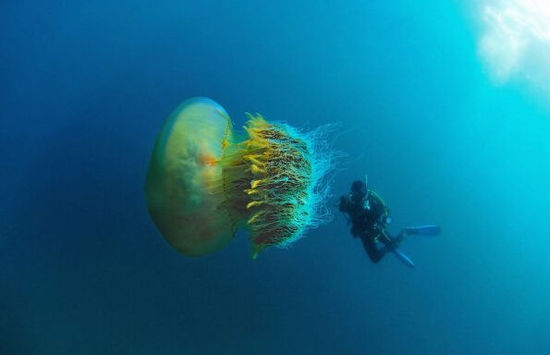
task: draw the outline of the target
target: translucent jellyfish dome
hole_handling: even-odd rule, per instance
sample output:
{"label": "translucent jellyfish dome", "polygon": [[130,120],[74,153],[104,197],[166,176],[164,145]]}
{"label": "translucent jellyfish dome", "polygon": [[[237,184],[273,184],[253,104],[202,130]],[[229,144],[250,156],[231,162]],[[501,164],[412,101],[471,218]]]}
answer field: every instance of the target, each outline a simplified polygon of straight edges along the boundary
{"label": "translucent jellyfish dome", "polygon": [[317,225],[325,219],[323,200],[328,190],[323,179],[330,166],[330,151],[319,151],[319,135],[315,133],[304,134],[287,125],[270,122],[260,115],[249,115],[243,134],[234,134],[229,116],[219,104],[207,98],[194,98],[184,102],[169,116],[157,138],[149,166],[146,183],[146,196],[147,206],[153,220],[167,241],[177,250],[188,256],[200,256],[222,248],[229,243],[239,228],[248,229],[254,258],[264,249],[271,246],[286,247],[301,237],[306,230]]}

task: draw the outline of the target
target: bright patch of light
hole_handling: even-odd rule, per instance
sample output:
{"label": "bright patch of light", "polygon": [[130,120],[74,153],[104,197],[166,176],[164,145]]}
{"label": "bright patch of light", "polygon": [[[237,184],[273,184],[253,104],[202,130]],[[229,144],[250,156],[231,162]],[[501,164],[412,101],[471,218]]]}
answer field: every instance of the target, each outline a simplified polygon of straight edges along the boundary
{"label": "bright patch of light", "polygon": [[550,89],[550,0],[484,0],[480,9],[484,28],[479,44],[479,50],[488,67],[492,77],[499,83],[503,83],[515,76],[520,76],[527,79],[532,83],[545,89]]}

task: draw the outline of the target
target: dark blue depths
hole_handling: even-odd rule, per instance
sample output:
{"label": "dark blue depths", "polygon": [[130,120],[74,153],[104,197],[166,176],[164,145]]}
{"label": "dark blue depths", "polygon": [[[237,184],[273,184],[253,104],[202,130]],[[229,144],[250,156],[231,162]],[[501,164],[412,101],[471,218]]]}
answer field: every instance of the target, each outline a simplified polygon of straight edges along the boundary
{"label": "dark blue depths", "polygon": [[[550,172],[550,115],[548,107],[527,90],[512,86],[494,86],[486,75],[476,49],[476,29],[467,6],[457,1],[196,1],[43,2],[7,0],[0,5],[0,354],[488,354],[549,353],[550,279],[548,207]],[[165,243],[147,215],[143,198],[144,175],[155,136],[165,117],[182,99],[201,95],[216,99],[241,126],[246,110],[305,129],[336,122],[328,138],[333,149],[348,154],[337,161],[332,185],[334,220],[314,231],[287,250],[269,250],[252,262],[245,234],[239,234],[233,244],[219,252],[196,260],[179,255]],[[358,241],[350,236],[344,218],[335,211],[337,196],[363,175],[391,206],[394,228],[417,223],[440,223],[444,234],[434,239],[406,240],[402,248],[418,265],[412,272],[390,256],[377,265],[371,265]]]}

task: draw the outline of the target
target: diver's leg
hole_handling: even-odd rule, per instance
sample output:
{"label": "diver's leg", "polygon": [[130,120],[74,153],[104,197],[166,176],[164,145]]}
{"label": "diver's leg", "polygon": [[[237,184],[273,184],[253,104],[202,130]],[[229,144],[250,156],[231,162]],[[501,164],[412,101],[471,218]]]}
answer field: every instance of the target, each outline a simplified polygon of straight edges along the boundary
{"label": "diver's leg", "polygon": [[392,237],[385,229],[380,235],[379,238],[380,242],[384,244],[386,251],[392,250],[398,247],[403,240],[403,239],[405,235],[406,231],[402,230],[400,232],[396,237]]}
{"label": "diver's leg", "polygon": [[378,263],[381,259],[384,256],[385,252],[378,249],[375,242],[372,238],[366,237],[362,237],[361,239],[365,250],[373,263]]}
{"label": "diver's leg", "polygon": [[385,245],[382,252],[386,253],[391,251],[400,261],[410,268],[414,268],[416,266],[411,259],[406,255],[398,249],[399,245],[402,241],[406,232],[402,231],[395,237],[391,237],[387,231],[384,231],[381,235],[381,240]]}
{"label": "diver's leg", "polygon": [[402,229],[396,237],[391,238],[393,242],[394,245],[397,246],[402,242],[406,233],[403,229]]}

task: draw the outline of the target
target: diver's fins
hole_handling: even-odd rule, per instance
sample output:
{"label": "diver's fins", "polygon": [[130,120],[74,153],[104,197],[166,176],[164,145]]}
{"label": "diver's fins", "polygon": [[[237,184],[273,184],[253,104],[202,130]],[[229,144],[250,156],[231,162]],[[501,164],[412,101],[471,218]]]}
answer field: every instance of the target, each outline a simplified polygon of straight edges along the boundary
{"label": "diver's fins", "polygon": [[410,235],[415,235],[432,236],[440,234],[441,230],[440,226],[438,225],[419,225],[421,226],[408,227],[403,229],[404,233]]}
{"label": "diver's fins", "polygon": [[381,235],[384,239],[380,241],[385,244],[386,251],[390,251],[405,265],[410,268],[415,268],[414,262],[405,254],[398,249],[397,246],[401,241],[401,237],[396,244],[396,238],[392,238],[384,232]]}
{"label": "diver's fins", "polygon": [[406,255],[398,249],[396,248],[397,249],[392,249],[393,254],[405,265],[410,268],[415,268],[415,265],[413,261]]}

